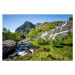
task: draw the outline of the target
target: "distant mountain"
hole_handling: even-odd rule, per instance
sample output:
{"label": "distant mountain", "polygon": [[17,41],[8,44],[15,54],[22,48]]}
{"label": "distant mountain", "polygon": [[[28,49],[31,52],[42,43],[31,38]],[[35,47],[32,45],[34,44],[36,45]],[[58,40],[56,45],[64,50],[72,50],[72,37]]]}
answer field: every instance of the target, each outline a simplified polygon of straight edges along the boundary
{"label": "distant mountain", "polygon": [[14,31],[17,33],[21,33],[25,35],[30,32],[33,27],[34,30],[35,26],[35,25],[28,21],[25,21],[27,22],[23,22],[25,23],[19,27]]}

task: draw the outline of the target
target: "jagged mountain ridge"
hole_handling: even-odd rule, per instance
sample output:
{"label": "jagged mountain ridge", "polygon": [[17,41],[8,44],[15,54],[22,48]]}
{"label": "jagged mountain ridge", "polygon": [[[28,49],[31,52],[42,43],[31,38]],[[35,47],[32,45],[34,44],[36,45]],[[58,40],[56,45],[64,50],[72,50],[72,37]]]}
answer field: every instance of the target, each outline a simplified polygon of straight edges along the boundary
{"label": "jagged mountain ridge", "polygon": [[[24,24],[17,28],[16,28],[15,32],[17,33],[21,33],[25,35],[29,33],[31,30],[31,29],[35,29],[40,28],[41,29],[45,27],[50,25],[52,22],[48,22],[40,23],[35,24],[35,25],[28,21],[27,21],[25,22],[24,23]],[[58,22],[59,22],[59,21],[58,20]]]}
{"label": "jagged mountain ridge", "polygon": [[[46,35],[47,33],[50,34],[50,38],[52,36],[52,34],[60,32],[62,33],[62,31],[65,31],[71,29],[69,32],[72,32],[73,27],[72,26],[73,24],[72,23],[73,22],[73,19],[71,19],[70,17],[68,21],[54,21],[54,22],[44,22],[44,23],[38,23],[34,25],[34,24],[32,24],[32,23],[27,21],[24,24],[19,27],[14,31],[18,33],[21,33],[25,35],[32,31],[31,30],[33,28],[33,31],[35,32],[38,27],[38,28],[43,30],[43,32],[41,32],[42,33],[42,37],[44,37],[43,35]],[[47,29],[48,28],[48,26],[51,26],[52,28]],[[55,26],[55,24],[57,25]],[[55,27],[53,28],[53,26]],[[51,24],[53,24],[51,25]],[[46,32],[48,32],[46,33]],[[71,24],[70,24],[71,23]],[[53,28],[53,29],[52,28]],[[64,32],[63,33],[64,33]],[[53,36],[54,36],[54,35]]]}
{"label": "jagged mountain ridge", "polygon": [[27,21],[25,22],[24,23],[24,24],[17,28],[16,28],[15,32],[18,33],[26,34],[30,32],[31,28],[35,28],[35,25],[28,21]]}

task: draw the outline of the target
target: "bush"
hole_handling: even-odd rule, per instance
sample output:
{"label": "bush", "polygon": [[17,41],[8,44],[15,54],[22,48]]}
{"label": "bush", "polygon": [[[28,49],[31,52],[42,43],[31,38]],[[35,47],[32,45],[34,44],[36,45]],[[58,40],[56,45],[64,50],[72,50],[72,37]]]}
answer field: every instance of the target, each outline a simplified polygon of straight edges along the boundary
{"label": "bush", "polygon": [[46,48],[44,47],[40,47],[40,48],[35,50],[34,53],[34,54],[45,51],[47,52],[50,51],[50,47]]}
{"label": "bush", "polygon": [[56,42],[54,40],[50,40],[50,46],[56,46]]}
{"label": "bush", "polygon": [[66,34],[66,38],[68,38],[62,42],[65,44],[71,44],[72,46],[73,42],[73,34]]}
{"label": "bush", "polygon": [[40,45],[49,45],[50,44],[50,40],[45,40],[41,38],[37,38],[37,43]]}
{"label": "bush", "polygon": [[49,38],[49,34],[45,36],[44,36],[47,41]]}
{"label": "bush", "polygon": [[18,42],[19,45],[23,45],[23,42],[19,41],[21,42]]}
{"label": "bush", "polygon": [[32,55],[24,55],[26,56],[21,56],[14,59],[14,61],[18,61],[16,60],[20,61],[23,60],[21,61],[29,60],[34,56]]}
{"label": "bush", "polygon": [[46,48],[45,47],[41,47],[41,48],[35,50],[34,52],[35,54],[41,52],[43,52]]}
{"label": "bush", "polygon": [[1,33],[3,33],[2,38],[4,40],[12,39],[13,40],[19,40],[25,38],[25,35],[24,35],[20,33],[12,33],[8,30],[5,28],[3,28],[3,32]]}
{"label": "bush", "polygon": [[73,19],[73,17],[70,17],[69,20],[72,21]]}
{"label": "bush", "polygon": [[55,36],[54,41],[55,46],[56,46],[60,45],[65,38],[60,34],[59,34]]}

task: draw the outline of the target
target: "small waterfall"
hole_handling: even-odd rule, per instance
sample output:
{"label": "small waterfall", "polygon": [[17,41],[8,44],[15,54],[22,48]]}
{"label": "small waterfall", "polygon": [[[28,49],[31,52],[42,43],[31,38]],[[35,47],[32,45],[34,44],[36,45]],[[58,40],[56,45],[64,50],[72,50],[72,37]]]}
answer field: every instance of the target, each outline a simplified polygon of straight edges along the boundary
{"label": "small waterfall", "polygon": [[60,26],[58,26],[55,28],[49,31],[48,31],[42,33],[42,38],[45,38],[43,37],[49,34],[50,35],[49,39],[54,39],[55,36],[59,34],[64,34],[64,35],[68,33],[70,31],[68,30],[62,31],[64,30],[62,30],[64,26],[68,25],[67,24],[67,21],[65,21],[65,23]]}
{"label": "small waterfall", "polygon": [[62,25],[62,27],[66,26],[67,25],[67,21],[66,20],[65,24]]}
{"label": "small waterfall", "polygon": [[53,34],[52,40],[53,39],[54,39],[56,35],[60,34],[64,34],[65,35],[69,33],[69,30],[65,30],[67,31],[63,31],[58,33]]}

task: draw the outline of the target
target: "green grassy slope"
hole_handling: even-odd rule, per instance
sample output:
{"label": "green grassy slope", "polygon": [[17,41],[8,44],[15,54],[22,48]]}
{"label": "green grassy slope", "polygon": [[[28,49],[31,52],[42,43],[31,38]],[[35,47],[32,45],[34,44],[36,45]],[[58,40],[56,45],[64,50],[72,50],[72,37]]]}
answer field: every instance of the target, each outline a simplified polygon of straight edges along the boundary
{"label": "green grassy slope", "polygon": [[[65,38],[63,38],[60,34],[56,36],[54,40],[50,40],[46,39],[46,40],[39,38],[36,37],[39,37],[40,33],[44,32],[45,31],[50,30],[54,28],[59,24],[57,23],[61,23],[59,22],[55,22],[53,23],[54,22],[50,23],[47,27],[39,28],[37,28],[33,31],[28,34],[27,37],[31,39],[31,38],[35,38],[37,39],[31,40],[31,43],[35,46],[40,48],[36,48],[33,54],[31,54],[23,56],[18,57],[15,59],[13,60],[18,61],[23,61],[27,60],[30,61],[28,60],[33,61],[72,61],[73,59],[73,33],[71,34],[66,34]],[[73,18],[70,18],[69,20],[69,24],[72,28],[73,26]],[[59,40],[59,36],[61,39],[62,40]]]}

